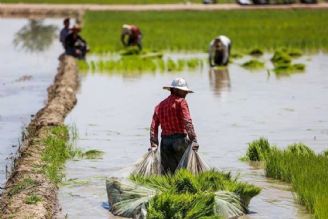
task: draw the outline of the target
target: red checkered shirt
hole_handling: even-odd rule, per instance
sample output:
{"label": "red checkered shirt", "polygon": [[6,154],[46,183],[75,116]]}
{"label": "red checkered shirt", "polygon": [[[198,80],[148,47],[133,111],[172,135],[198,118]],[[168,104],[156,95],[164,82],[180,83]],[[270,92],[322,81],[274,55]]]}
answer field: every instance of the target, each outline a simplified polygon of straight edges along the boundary
{"label": "red checkered shirt", "polygon": [[168,136],[174,134],[188,134],[189,139],[192,141],[196,140],[196,136],[192,122],[187,102],[184,98],[178,97],[174,95],[170,95],[158,105],[155,108],[151,125],[150,130],[150,139],[151,143],[158,144],[158,128],[160,124],[162,131],[161,136]]}

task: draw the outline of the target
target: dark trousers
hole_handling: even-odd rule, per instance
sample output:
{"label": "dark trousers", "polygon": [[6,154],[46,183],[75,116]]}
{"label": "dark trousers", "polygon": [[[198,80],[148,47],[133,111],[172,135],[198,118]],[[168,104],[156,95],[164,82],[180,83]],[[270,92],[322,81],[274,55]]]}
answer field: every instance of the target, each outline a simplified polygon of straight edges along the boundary
{"label": "dark trousers", "polygon": [[173,134],[175,135],[167,136],[162,136],[161,139],[161,162],[163,170],[162,174],[173,173],[174,173],[183,155],[189,144],[189,141],[185,134]]}

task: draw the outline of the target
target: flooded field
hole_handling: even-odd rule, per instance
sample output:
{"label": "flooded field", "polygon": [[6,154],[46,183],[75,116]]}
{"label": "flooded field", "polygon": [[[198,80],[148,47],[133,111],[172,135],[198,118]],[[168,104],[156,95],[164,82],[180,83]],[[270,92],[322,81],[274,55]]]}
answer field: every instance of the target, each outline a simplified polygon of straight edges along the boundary
{"label": "flooded field", "polygon": [[[69,161],[66,166],[66,181],[72,181],[60,188],[59,197],[62,213],[70,218],[111,218],[108,212],[100,206],[106,201],[105,178],[110,176],[123,177],[128,176],[130,167],[146,152],[149,145],[149,128],[154,107],[160,101],[168,95],[167,91],[161,89],[163,85],[169,84],[175,77],[180,76],[185,78],[195,93],[187,96],[191,113],[200,145],[200,152],[212,167],[233,172],[234,175],[240,175],[240,179],[262,187],[262,192],[250,202],[251,213],[246,218],[310,218],[305,209],[296,203],[288,185],[266,178],[263,170],[240,161],[239,158],[245,154],[247,143],[262,136],[268,138],[270,142],[282,147],[295,142],[303,142],[319,153],[328,147],[328,121],[325,116],[328,109],[328,78],[326,71],[328,64],[328,56],[321,54],[301,57],[298,61],[306,64],[306,72],[287,76],[277,76],[272,72],[264,70],[253,72],[244,69],[239,65],[250,57],[237,61],[229,66],[227,71],[210,71],[206,65],[193,72],[133,75],[97,73],[82,75],[81,88],[78,98],[78,103],[66,120],[67,124],[76,127],[80,135],[76,146],[84,150],[97,149],[105,152],[103,159]],[[198,57],[206,57],[206,54],[197,54]]]}
{"label": "flooded field", "polygon": [[62,50],[61,46],[57,40],[57,32],[61,24],[61,19],[32,20],[24,19],[0,19],[0,27],[3,31],[1,32],[0,53],[1,64],[0,67],[0,134],[0,186],[5,182],[6,166],[10,164],[10,160],[6,158],[16,152],[25,126],[27,125],[33,115],[43,106],[47,96],[47,88],[53,80],[58,64],[57,58]]}

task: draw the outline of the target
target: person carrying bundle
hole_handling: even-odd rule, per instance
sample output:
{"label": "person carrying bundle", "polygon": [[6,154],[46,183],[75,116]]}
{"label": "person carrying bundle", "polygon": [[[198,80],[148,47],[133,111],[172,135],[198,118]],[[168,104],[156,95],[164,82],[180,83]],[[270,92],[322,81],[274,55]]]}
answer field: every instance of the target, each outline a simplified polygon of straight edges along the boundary
{"label": "person carrying bundle", "polygon": [[122,43],[125,47],[134,46],[136,45],[139,49],[140,50],[142,50],[142,35],[140,30],[138,26],[125,24],[122,26],[121,37],[121,41]]}
{"label": "person carrying bundle", "polygon": [[168,89],[171,93],[168,97],[159,103],[155,108],[150,129],[150,150],[155,150],[158,146],[158,129],[160,125],[162,131],[161,135],[160,154],[163,173],[174,173],[181,159],[189,144],[192,143],[192,149],[197,151],[199,147],[194,129],[187,102],[185,98],[188,93],[193,93],[193,91],[188,88],[186,81],[182,78],[177,78],[172,81],[171,86],[164,86],[163,89]]}
{"label": "person carrying bundle", "polygon": [[231,40],[227,37],[223,35],[220,35],[211,41],[209,48],[209,63],[211,67],[218,66],[226,65],[230,62],[229,61],[231,46]]}

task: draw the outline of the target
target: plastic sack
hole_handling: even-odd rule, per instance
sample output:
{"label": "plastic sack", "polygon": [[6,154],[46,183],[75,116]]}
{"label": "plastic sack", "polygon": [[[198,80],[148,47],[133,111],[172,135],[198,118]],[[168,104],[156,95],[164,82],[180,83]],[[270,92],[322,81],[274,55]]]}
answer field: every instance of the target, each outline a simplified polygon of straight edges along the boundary
{"label": "plastic sack", "polygon": [[209,170],[209,167],[205,162],[200,156],[197,151],[193,150],[192,148],[192,144],[190,144],[184,153],[178,165],[177,169],[184,168],[188,170],[193,174],[198,174],[203,172]]}
{"label": "plastic sack", "polygon": [[247,210],[243,205],[240,199],[235,193],[226,191],[218,191],[216,192],[215,193],[215,205],[214,209],[215,215],[219,215],[223,217],[224,218],[237,218],[245,214]]}
{"label": "plastic sack", "polygon": [[135,167],[132,172],[132,175],[148,176],[153,175],[160,175],[161,173],[162,167],[161,169],[161,164],[160,147],[155,148],[157,149],[153,149],[147,152],[142,158],[135,166]]}
{"label": "plastic sack", "polygon": [[119,216],[137,219],[146,219],[147,211],[145,207],[149,200],[156,195],[156,190],[138,185],[131,182],[124,182],[120,181],[116,178],[113,177],[106,180],[106,188],[108,197],[108,201],[111,211],[115,216]]}

